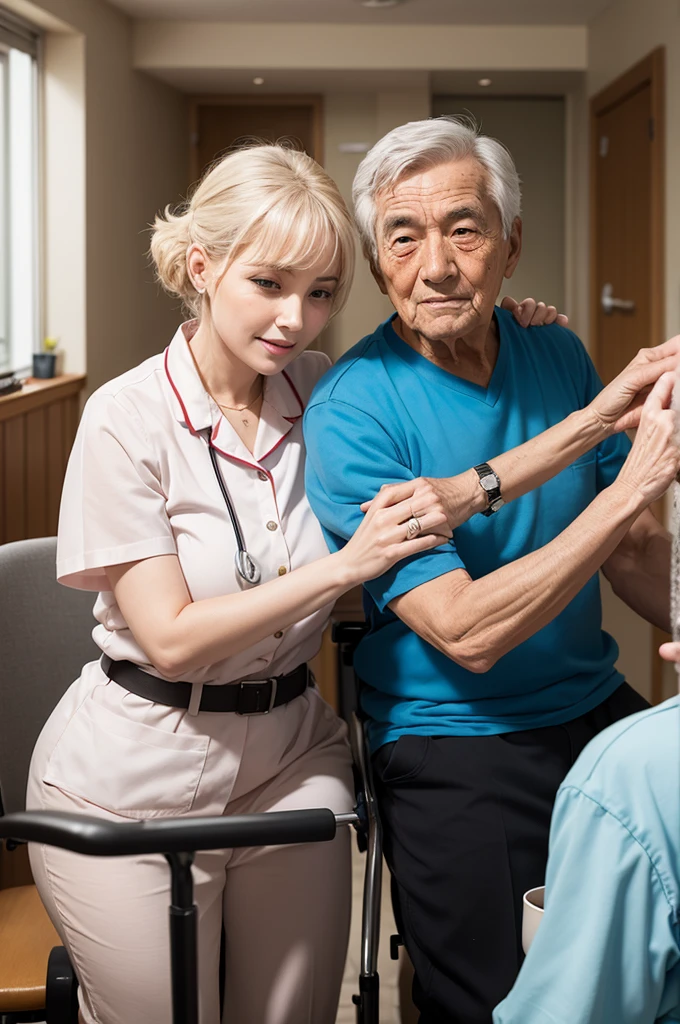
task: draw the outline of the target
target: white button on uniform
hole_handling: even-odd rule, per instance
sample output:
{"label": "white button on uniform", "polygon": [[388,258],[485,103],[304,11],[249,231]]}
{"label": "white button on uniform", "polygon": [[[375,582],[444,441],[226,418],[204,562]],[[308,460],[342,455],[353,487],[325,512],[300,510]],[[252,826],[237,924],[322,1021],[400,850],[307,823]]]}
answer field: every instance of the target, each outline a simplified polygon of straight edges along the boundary
{"label": "white button on uniform", "polygon": [[267,525],[267,529],[271,531],[274,531],[278,529],[278,524],[274,521],[270,521],[265,525]]}

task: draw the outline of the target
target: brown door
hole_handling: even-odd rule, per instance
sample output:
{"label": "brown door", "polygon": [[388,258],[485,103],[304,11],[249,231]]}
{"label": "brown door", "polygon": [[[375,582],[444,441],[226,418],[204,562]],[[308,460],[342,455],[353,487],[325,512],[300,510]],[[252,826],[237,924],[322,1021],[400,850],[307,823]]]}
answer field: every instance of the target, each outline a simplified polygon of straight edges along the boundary
{"label": "brown door", "polygon": [[661,223],[655,223],[657,215],[654,181],[656,158],[663,126],[655,115],[652,76],[643,72],[638,81],[622,79],[619,95],[614,92],[617,82],[593,101],[594,225],[595,248],[592,279],[595,352],[599,370],[605,380],[609,380],[626,365],[642,345],[655,344],[662,340],[661,273],[662,252],[660,242]]}
{"label": "brown door", "polygon": [[321,98],[312,96],[290,97],[229,97],[197,98],[192,105],[192,176],[197,179],[213,161],[232,147],[253,139],[275,142],[286,139],[321,162]]}
{"label": "brown door", "polygon": [[[663,262],[663,143],[664,121],[663,99],[664,53],[660,48],[591,100],[591,333],[593,354],[600,374],[605,382],[611,380],[643,346],[655,345],[663,340],[664,318]],[[661,664],[656,653],[660,637],[638,621],[627,619],[620,607],[612,620],[620,623],[618,639],[630,642],[631,638],[620,635],[630,628],[640,629],[638,649],[643,642],[648,650],[643,656],[651,666],[651,698],[659,700],[661,687]]]}
{"label": "brown door", "polygon": [[649,84],[597,117],[598,160],[596,215],[598,247],[595,281],[595,295],[600,298],[597,307],[597,336],[600,371],[605,381],[610,380],[631,360],[642,344],[649,343],[653,327],[650,316],[652,286],[650,220],[652,116],[651,109],[651,89]]}

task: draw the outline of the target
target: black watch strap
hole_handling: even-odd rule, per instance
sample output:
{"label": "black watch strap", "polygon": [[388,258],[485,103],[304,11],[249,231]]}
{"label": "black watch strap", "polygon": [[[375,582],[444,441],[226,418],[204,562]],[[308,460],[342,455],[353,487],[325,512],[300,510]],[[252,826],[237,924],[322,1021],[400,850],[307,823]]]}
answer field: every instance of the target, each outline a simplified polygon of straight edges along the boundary
{"label": "black watch strap", "polygon": [[473,467],[479,478],[480,484],[484,490],[487,496],[487,508],[481,511],[484,516],[490,516],[503,506],[504,502],[501,490],[501,482],[498,476],[488,463],[482,463]]}

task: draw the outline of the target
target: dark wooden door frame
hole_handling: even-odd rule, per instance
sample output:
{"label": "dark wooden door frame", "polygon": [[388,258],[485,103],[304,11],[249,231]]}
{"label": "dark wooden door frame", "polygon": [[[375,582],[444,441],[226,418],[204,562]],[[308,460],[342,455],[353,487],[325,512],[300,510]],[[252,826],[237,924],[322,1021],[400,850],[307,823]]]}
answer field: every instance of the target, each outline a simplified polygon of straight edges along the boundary
{"label": "dark wooden door frame", "polygon": [[[611,108],[648,85],[651,91],[652,124],[651,239],[651,338],[640,341],[649,345],[655,345],[663,341],[665,336],[665,141],[666,134],[665,113],[665,47],[659,47],[592,98],[590,105],[590,335],[593,358],[597,367],[601,366],[601,354],[598,336],[598,321],[600,297],[597,279],[598,255],[597,220],[596,216],[598,144],[597,118]],[[651,693],[653,704],[662,698],[662,666],[656,652],[659,644],[669,637],[660,628],[652,627],[652,650]],[[665,519],[665,503],[659,503],[656,513],[659,518]]]}
{"label": "dark wooden door frame", "polygon": [[221,94],[219,95],[199,95],[190,97],[189,121],[190,131],[190,176],[192,182],[196,181],[200,173],[198,157],[198,107],[203,106],[235,105],[246,106],[283,106],[293,104],[310,107],[313,115],[314,149],[313,157],[318,163],[323,164],[323,99],[322,95],[306,94],[261,94],[257,95]]}
{"label": "dark wooden door frame", "polygon": [[590,325],[594,359],[596,366],[600,360],[597,337],[597,325],[600,297],[595,286],[597,263],[596,185],[598,153],[597,117],[646,86],[650,85],[653,123],[652,154],[652,218],[651,222],[652,240],[652,263],[650,270],[652,285],[651,307],[652,319],[652,337],[648,344],[657,344],[664,340],[665,312],[664,298],[665,240],[664,227],[665,199],[665,47],[659,47],[590,100]]}

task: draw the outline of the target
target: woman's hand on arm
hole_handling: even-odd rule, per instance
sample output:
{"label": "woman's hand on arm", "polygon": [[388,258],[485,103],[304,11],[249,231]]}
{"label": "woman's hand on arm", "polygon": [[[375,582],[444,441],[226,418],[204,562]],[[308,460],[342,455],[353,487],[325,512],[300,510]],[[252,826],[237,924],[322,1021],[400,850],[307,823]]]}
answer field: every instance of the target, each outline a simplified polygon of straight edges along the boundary
{"label": "woman's hand on arm", "polygon": [[[402,558],[434,548],[451,536],[444,511],[433,489],[416,481],[385,488],[343,550],[243,592],[192,602],[177,556],[165,555],[106,568],[109,581],[126,623],[151,663],[164,678],[177,679],[191,671],[235,655],[328,605],[354,586],[384,573]],[[405,524],[414,513],[420,518],[422,533],[409,540]]]}
{"label": "woman's hand on arm", "polygon": [[459,664],[474,672],[487,672],[499,658],[545,626],[560,613],[617,547],[641,512],[664,493],[678,472],[680,453],[673,442],[674,417],[669,407],[674,378],[669,372],[658,381],[645,404],[638,435],[617,480],[593,499],[589,507],[549,544],[475,581],[463,570],[456,570],[418,587],[392,601],[390,607],[412,629]]}

